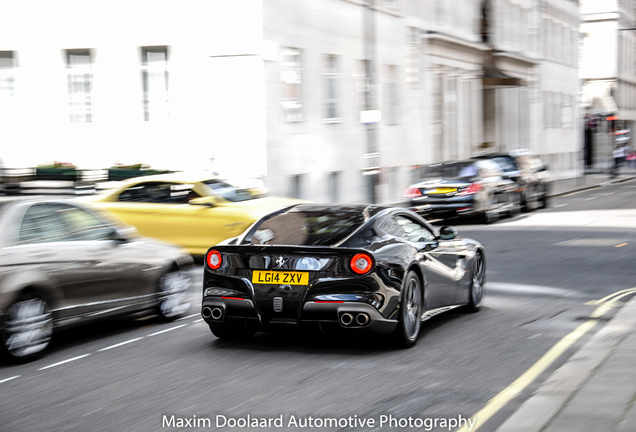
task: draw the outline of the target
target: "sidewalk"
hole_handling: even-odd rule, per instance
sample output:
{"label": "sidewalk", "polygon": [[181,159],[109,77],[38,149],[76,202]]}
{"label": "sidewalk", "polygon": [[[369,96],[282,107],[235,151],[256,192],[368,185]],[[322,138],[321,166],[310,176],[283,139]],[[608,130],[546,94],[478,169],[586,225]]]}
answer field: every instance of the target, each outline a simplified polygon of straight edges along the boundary
{"label": "sidewalk", "polygon": [[636,357],[636,297],[632,297],[611,321],[604,326],[560,368],[553,373],[532,396],[523,403],[519,409],[498,428],[496,432],[580,432],[584,431],[605,432],[630,432],[636,430],[636,369],[633,362]]}
{"label": "sidewalk", "polygon": [[[630,432],[636,430],[636,295],[624,295],[628,301],[606,325],[600,318],[595,326],[602,326],[565,364],[558,369],[498,428],[496,432]],[[616,178],[610,179],[607,174],[591,174],[582,179],[561,180],[554,183],[551,195],[556,196],[625,181],[636,178],[636,171],[623,172]],[[615,302],[616,306],[620,308],[620,302]]]}
{"label": "sidewalk", "polygon": [[552,182],[550,193],[551,196],[557,196],[601,186],[607,185],[618,182],[623,182],[631,179],[636,178],[636,168],[622,168],[617,177],[611,179],[608,173],[592,173],[583,175],[579,177],[559,180],[556,180]]}

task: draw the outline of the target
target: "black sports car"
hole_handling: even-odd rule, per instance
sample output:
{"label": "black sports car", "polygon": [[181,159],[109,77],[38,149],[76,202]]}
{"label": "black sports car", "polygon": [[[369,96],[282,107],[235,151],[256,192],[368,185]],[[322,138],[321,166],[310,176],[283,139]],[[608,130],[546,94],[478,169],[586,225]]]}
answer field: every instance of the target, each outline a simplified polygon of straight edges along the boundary
{"label": "black sports car", "polygon": [[240,338],[252,336],[258,330],[270,331],[280,327],[317,327],[324,331],[335,330],[349,332],[392,334],[400,345],[408,347],[416,344],[422,321],[442,312],[461,307],[468,311],[477,311],[484,300],[485,258],[482,245],[474,240],[458,237],[456,231],[449,227],[443,227],[438,231],[421,217],[408,209],[365,205],[331,206],[299,204],[265,216],[239,237],[229,240],[209,249],[206,255],[203,287],[202,316],[218,338]]}

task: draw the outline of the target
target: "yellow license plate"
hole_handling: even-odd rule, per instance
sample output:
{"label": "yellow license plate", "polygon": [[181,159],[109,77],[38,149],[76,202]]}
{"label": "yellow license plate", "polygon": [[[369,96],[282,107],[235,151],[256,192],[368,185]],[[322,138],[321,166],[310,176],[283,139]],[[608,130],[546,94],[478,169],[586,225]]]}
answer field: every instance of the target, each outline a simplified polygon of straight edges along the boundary
{"label": "yellow license plate", "polygon": [[305,272],[270,271],[264,271],[254,270],[252,277],[252,283],[259,284],[275,284],[298,285],[308,285],[308,280],[309,274]]}
{"label": "yellow license plate", "polygon": [[426,193],[429,194],[442,194],[453,193],[457,191],[457,189],[455,188],[437,188],[435,189],[427,190]]}

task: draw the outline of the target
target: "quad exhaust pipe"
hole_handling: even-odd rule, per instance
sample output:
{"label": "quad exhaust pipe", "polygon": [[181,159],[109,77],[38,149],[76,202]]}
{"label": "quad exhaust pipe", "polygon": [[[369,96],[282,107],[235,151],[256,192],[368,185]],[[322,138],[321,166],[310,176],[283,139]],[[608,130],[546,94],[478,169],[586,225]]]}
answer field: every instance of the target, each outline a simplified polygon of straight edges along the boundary
{"label": "quad exhaust pipe", "polygon": [[208,319],[217,320],[221,320],[223,316],[223,308],[219,307],[213,307],[205,306],[202,309],[201,315],[202,313],[203,318]]}
{"label": "quad exhaust pipe", "polygon": [[340,315],[340,323],[343,327],[356,326],[365,326],[369,324],[370,320],[370,316],[366,313],[357,313],[353,314],[348,312]]}

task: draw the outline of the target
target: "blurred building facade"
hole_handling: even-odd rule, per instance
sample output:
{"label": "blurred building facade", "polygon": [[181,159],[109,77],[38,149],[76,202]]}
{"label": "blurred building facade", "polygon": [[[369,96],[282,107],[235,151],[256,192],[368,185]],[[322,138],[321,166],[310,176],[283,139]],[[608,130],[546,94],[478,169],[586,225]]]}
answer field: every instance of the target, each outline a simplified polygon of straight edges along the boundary
{"label": "blurred building facade", "polygon": [[632,0],[580,0],[582,48],[580,74],[583,83],[582,90],[582,105],[585,122],[584,146],[585,152],[585,164],[588,169],[608,169],[612,164],[612,151],[617,144],[624,143],[631,144],[631,136],[636,120],[636,1]]}
{"label": "blurred building facade", "polygon": [[87,2],[71,0],[15,2],[0,0],[4,18],[0,31],[0,121],[2,129],[0,156],[6,166],[32,166],[56,161],[69,162],[81,168],[106,168],[117,163],[128,164],[141,163],[159,169],[209,169],[212,160],[233,172],[245,170],[261,175],[266,173],[266,162],[262,40],[262,12],[260,0],[235,0],[228,2],[205,0],[138,0],[131,2],[120,0]]}
{"label": "blurred building facade", "polygon": [[103,168],[116,163],[144,163],[159,169],[209,168],[211,158],[222,175],[262,176],[272,193],[320,201],[397,201],[404,187],[419,176],[423,164],[469,157],[476,153],[528,148],[540,154],[557,176],[575,175],[581,164],[581,117],[578,102],[579,2],[575,0],[341,0],[234,0],[228,3],[214,0],[153,0],[94,2],[88,7],[78,0],[62,0],[55,2],[39,2],[36,16],[31,3],[3,1],[3,15],[13,17],[0,27],[0,120],[4,132],[1,157],[7,165],[30,165],[60,160],[91,168]]}
{"label": "blurred building facade", "polygon": [[494,152],[525,148],[540,154],[556,175],[574,175],[581,167],[581,138],[578,102],[580,83],[578,79],[579,25],[578,1],[568,0],[457,0],[446,2],[431,0],[326,0],[310,2],[275,0],[264,2],[264,22],[269,186],[280,193],[319,200],[345,201],[371,197],[369,183],[377,184],[375,198],[381,201],[398,201],[405,185],[420,177],[420,166],[444,160],[467,158],[479,152]]}

